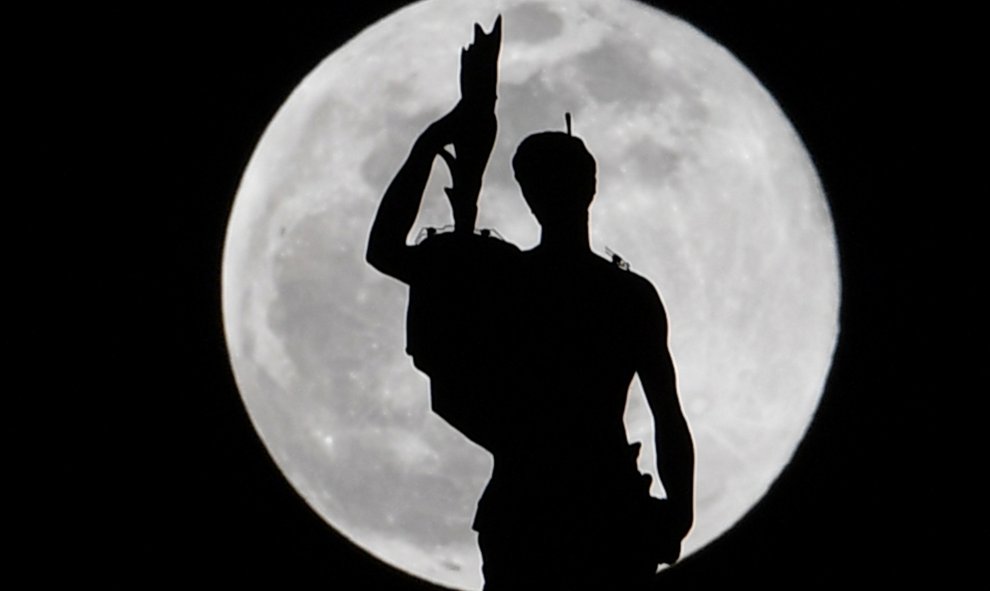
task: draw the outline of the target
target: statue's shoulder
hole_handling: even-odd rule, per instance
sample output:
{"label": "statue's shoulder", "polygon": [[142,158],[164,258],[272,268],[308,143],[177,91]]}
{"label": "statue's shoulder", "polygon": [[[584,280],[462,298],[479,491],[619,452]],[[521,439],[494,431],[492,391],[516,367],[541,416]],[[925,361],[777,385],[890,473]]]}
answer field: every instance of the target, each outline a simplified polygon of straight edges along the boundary
{"label": "statue's shoulder", "polygon": [[471,233],[455,232],[452,225],[442,227],[426,227],[420,230],[415,241],[415,248],[426,251],[438,251],[455,248],[471,248],[505,252],[520,252],[520,249],[503,237],[494,228],[485,228],[477,229]]}
{"label": "statue's shoulder", "polygon": [[463,272],[475,269],[482,271],[516,263],[521,253],[519,248],[506,240],[494,229],[479,229],[472,233],[456,233],[451,227],[443,228],[424,228],[417,237],[414,249],[420,265],[427,269],[436,268],[445,272],[457,269]]}
{"label": "statue's shoulder", "polygon": [[598,258],[601,261],[599,265],[603,272],[607,273],[611,280],[626,288],[631,289],[641,288],[643,282],[649,283],[645,278],[632,270],[629,262],[620,255],[607,247],[605,249],[605,256],[599,255]]}
{"label": "statue's shoulder", "polygon": [[617,287],[616,293],[622,294],[630,306],[638,309],[644,306],[653,307],[658,305],[662,306],[658,290],[648,278],[632,270],[630,263],[617,253],[606,247],[605,251],[607,256],[598,256],[601,260],[601,266],[609,276],[610,283]]}

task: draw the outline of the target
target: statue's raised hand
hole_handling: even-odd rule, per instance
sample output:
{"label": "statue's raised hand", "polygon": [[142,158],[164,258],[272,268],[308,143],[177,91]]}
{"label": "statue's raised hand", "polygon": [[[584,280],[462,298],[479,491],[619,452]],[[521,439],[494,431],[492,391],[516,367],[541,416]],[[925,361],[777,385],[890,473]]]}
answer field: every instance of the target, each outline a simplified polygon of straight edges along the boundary
{"label": "statue's raised hand", "polygon": [[[483,174],[494,145],[497,128],[497,123],[494,111],[496,98],[498,56],[501,42],[501,15],[496,20],[490,32],[486,34],[479,25],[475,25],[473,42],[461,52],[460,88],[461,98],[457,105],[449,114],[439,121],[438,133],[447,134],[449,141],[445,142],[438,153],[449,167],[452,179],[452,186],[444,189],[451,203],[456,231],[473,232]],[[447,144],[453,144],[453,152],[444,149]]]}

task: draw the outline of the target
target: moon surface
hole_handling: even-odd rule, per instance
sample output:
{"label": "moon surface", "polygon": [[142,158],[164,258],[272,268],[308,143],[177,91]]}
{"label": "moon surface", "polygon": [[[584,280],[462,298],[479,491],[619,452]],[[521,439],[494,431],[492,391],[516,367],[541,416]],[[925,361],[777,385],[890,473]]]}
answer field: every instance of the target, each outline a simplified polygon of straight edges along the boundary
{"label": "moon surface", "polygon": [[[696,525],[684,544],[686,556],[731,527],[762,495],[787,463],[807,428],[822,392],[838,333],[839,274],[832,220],[815,170],[795,130],[767,91],[729,52],[682,20],[628,0],[432,0],[411,5],[368,28],[322,62],[293,92],[266,130],[242,178],[228,226],[222,275],[225,330],[235,376],[253,423],[287,479],[329,524],[375,556],[418,576],[451,587],[481,588],[480,557],[470,523],[492,465],[491,457],[429,411],[428,381],[404,353],[405,286],[376,272],[363,261],[367,236],[381,195],[419,133],[456,103],[460,48],[469,43],[475,21],[487,28],[502,13],[504,29],[497,109],[499,131],[480,201],[479,227],[491,227],[523,249],[536,245],[540,234],[512,178],[510,159],[520,141],[532,132],[564,128],[564,112],[572,112],[574,129],[598,160],[598,194],[591,211],[592,247],[600,253],[610,247],[658,287],[667,310],[681,401],[696,443]],[[626,419],[630,441],[644,442],[641,469],[656,476],[652,419],[637,382],[630,394]],[[450,179],[438,158],[416,228],[452,223],[441,188]]]}

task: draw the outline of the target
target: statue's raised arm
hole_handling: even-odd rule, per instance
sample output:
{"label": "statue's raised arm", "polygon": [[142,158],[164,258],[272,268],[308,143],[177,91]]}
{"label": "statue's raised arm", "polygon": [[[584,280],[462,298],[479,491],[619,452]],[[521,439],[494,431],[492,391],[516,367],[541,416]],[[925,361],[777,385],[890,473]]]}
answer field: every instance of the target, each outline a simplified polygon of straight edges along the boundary
{"label": "statue's raised arm", "polygon": [[[501,17],[497,17],[491,33],[486,33],[476,24],[474,43],[462,50],[460,78],[461,97],[454,109],[428,127],[417,139],[409,155],[385,192],[370,233],[366,257],[368,262],[381,272],[409,283],[412,264],[410,249],[406,241],[418,214],[434,158],[440,155],[448,165],[453,182],[445,191],[451,203],[456,232],[473,232],[482,177],[494,144],[497,126],[494,111],[496,96],[498,54],[501,43]],[[453,154],[445,148],[453,145]]]}
{"label": "statue's raised arm", "polygon": [[453,143],[455,155],[445,150],[441,153],[449,167],[453,181],[452,187],[444,189],[452,205],[456,232],[469,233],[473,231],[477,215],[477,202],[480,192],[483,174],[494,145],[497,127],[494,110],[497,97],[497,80],[498,58],[501,41],[501,15],[496,20],[490,33],[485,34],[479,25],[475,25],[474,43],[461,52],[460,86],[461,98],[456,109],[461,111]]}

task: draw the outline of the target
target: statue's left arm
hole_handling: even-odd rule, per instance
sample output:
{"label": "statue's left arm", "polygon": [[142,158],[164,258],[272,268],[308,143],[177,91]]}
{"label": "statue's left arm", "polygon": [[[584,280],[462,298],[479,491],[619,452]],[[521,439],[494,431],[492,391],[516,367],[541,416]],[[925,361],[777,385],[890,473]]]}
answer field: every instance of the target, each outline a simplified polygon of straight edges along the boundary
{"label": "statue's left arm", "polygon": [[667,503],[671,520],[669,524],[672,544],[676,543],[676,548],[672,548],[668,559],[671,563],[679,557],[679,543],[688,533],[693,523],[694,515],[694,474],[695,458],[692,437],[678,398],[675,369],[667,347],[668,331],[666,315],[659,297],[652,285],[647,284],[644,290],[643,307],[642,312],[645,330],[641,337],[637,362],[637,372],[654,419],[658,474],[667,493]]}

